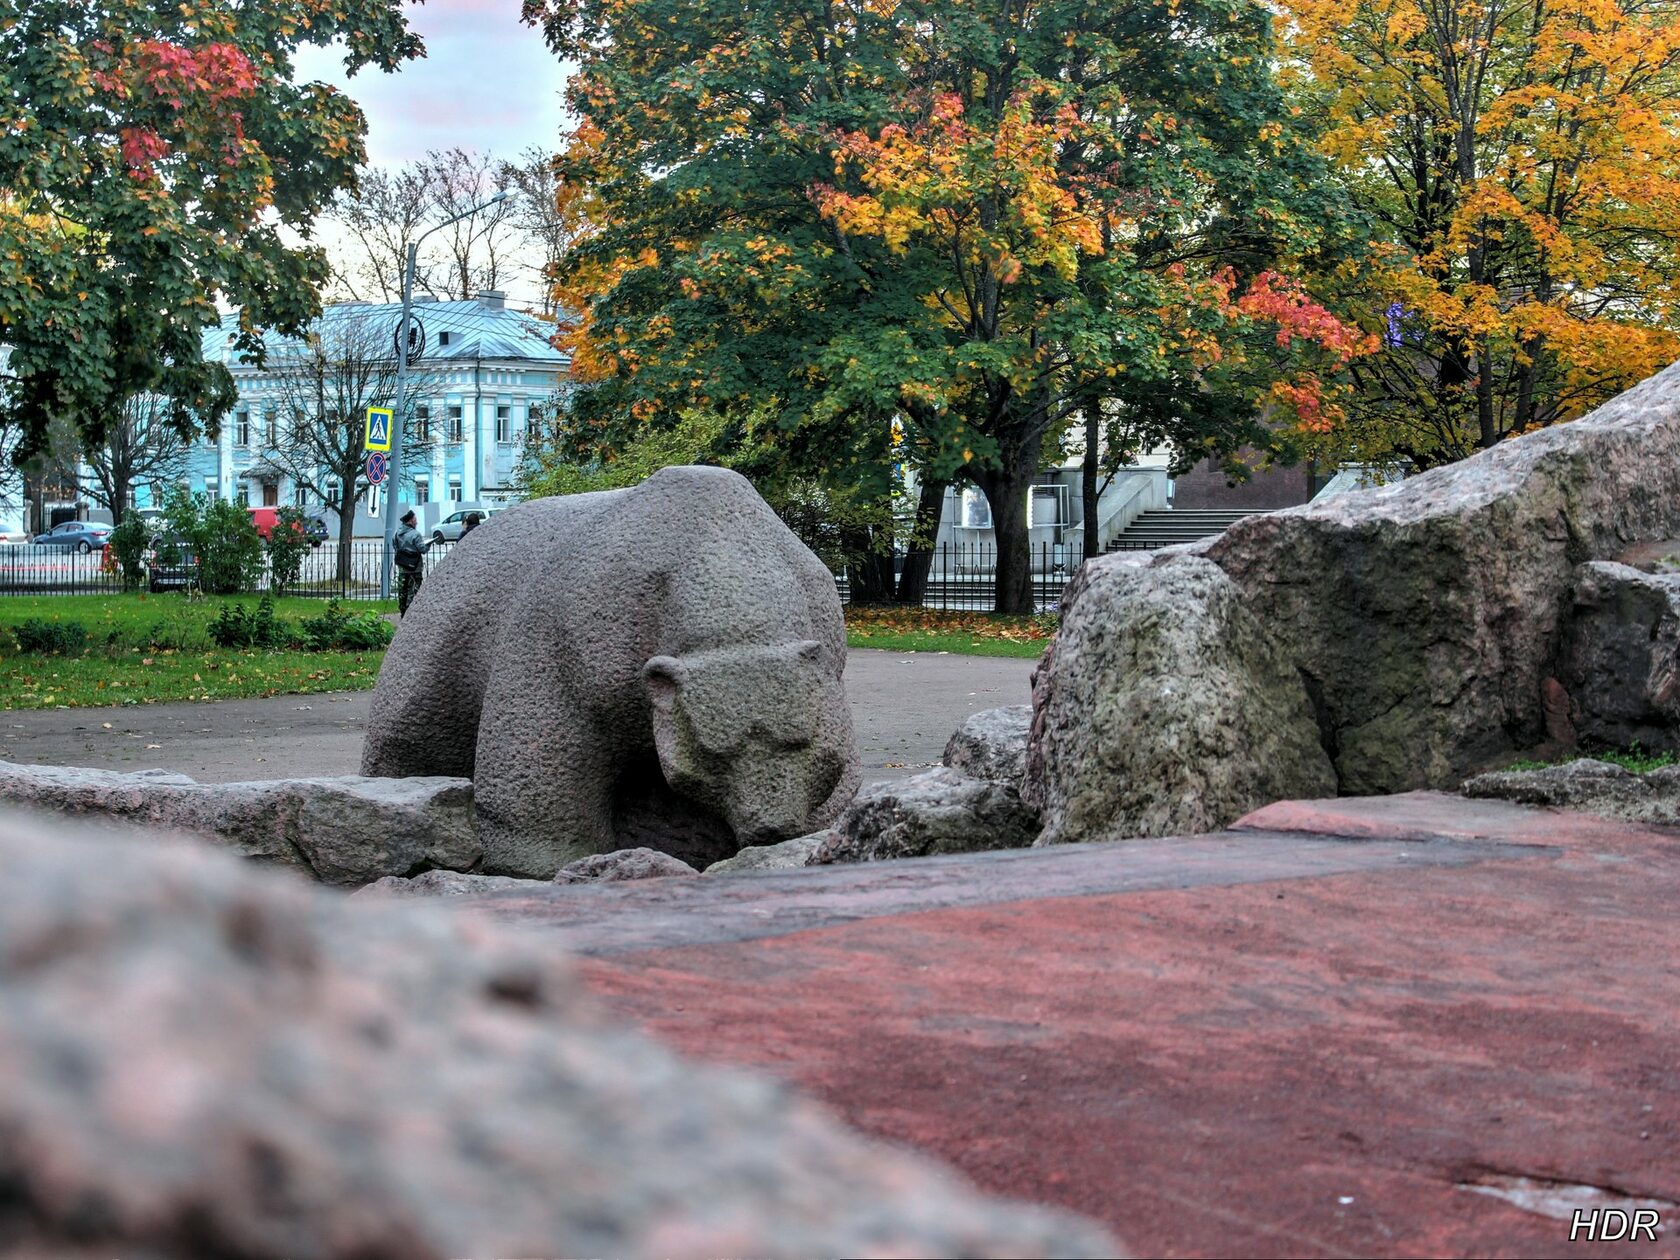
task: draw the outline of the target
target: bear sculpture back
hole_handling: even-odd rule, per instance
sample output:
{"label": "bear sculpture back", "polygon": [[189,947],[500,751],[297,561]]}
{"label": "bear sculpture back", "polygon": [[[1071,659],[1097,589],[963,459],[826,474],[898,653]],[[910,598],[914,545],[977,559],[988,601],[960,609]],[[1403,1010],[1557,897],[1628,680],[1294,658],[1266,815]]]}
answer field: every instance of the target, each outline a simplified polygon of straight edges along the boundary
{"label": "bear sculpture back", "polygon": [[666,468],[631,489],[535,500],[497,514],[458,544],[426,581],[388,650],[373,697],[362,770],[372,776],[471,776],[487,872],[545,878],[580,856],[646,845],[703,867],[745,846],[768,843],[817,830],[836,817],[855,792],[861,774],[842,679],[845,657],[844,625],[833,577],[738,474],[714,467]]}

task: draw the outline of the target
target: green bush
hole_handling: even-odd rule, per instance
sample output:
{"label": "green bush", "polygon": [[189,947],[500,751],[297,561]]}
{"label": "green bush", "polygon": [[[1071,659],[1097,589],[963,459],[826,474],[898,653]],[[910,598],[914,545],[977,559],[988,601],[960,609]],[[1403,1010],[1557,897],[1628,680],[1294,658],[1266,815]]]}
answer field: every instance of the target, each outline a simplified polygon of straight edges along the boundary
{"label": "green bush", "polygon": [[81,653],[87,645],[88,631],[80,622],[50,620],[31,618],[19,623],[13,631],[20,652],[27,653],[73,655]]}
{"label": "green bush", "polygon": [[164,512],[171,530],[186,539],[199,559],[199,587],[208,594],[232,594],[254,588],[263,570],[264,546],[247,510],[239,505],[176,487],[165,496]]}
{"label": "green bush", "polygon": [[217,616],[208,626],[207,632],[212,642],[223,648],[255,648],[274,649],[288,646],[294,638],[286,622],[275,615],[273,598],[265,593],[254,610],[239,604],[225,604],[219,610]]}
{"label": "green bush", "polygon": [[125,587],[132,588],[141,584],[146,578],[144,555],[149,539],[147,521],[131,510],[109,536],[109,544]]}
{"label": "green bush", "polygon": [[206,647],[206,627],[195,606],[183,600],[169,601],[173,606],[149,628],[142,640],[131,644],[136,647],[149,647],[161,650],[191,651]]}
{"label": "green bush", "polygon": [[301,623],[302,645],[310,651],[348,650],[352,651],[381,649],[388,645],[394,634],[394,627],[377,613],[353,613],[345,609],[337,599],[329,601],[324,611],[318,616],[305,618]]}
{"label": "green bush", "polygon": [[312,548],[305,528],[307,519],[302,511],[295,507],[283,507],[277,512],[275,524],[266,542],[269,560],[271,585],[276,594],[282,595],[299,580],[303,560]]}

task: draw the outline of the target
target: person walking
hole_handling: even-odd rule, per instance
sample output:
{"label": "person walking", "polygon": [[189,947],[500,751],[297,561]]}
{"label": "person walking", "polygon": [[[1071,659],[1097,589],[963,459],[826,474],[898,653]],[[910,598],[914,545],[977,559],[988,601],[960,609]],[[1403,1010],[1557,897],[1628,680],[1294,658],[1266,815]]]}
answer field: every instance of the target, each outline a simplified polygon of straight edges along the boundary
{"label": "person walking", "polygon": [[415,510],[411,509],[400,517],[401,524],[393,539],[394,561],[399,571],[398,590],[399,616],[403,616],[422,585],[424,578],[424,556],[434,543],[429,540],[423,540],[416,526],[417,518]]}

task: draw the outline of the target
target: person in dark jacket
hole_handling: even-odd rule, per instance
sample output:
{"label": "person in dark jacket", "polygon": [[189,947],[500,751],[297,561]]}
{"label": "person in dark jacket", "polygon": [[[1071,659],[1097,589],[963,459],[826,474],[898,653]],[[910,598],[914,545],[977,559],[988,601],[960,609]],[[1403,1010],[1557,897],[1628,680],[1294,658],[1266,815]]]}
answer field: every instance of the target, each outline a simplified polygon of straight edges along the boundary
{"label": "person in dark jacket", "polygon": [[424,556],[434,543],[423,539],[416,527],[417,515],[411,508],[400,519],[400,526],[393,538],[394,562],[399,572],[398,587],[399,616],[404,615],[420,588],[424,578]]}

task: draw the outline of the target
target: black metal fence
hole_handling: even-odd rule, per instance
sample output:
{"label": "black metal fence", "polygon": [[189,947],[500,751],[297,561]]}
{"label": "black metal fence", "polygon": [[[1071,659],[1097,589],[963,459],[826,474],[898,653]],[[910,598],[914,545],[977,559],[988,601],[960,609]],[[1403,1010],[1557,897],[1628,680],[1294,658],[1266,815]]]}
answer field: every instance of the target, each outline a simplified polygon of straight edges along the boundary
{"label": "black metal fence", "polygon": [[[955,611],[991,611],[996,605],[996,546],[991,544],[958,543],[936,546],[924,587],[922,607]],[[1057,611],[1063,590],[1083,560],[1082,548],[1077,540],[1064,543],[1042,543],[1030,547],[1029,566],[1033,600],[1035,611]],[[837,578],[842,603],[852,603],[852,575],[842,572]],[[903,582],[904,557],[896,557],[895,564],[897,581]]]}
{"label": "black metal fence", "polygon": [[[113,558],[94,550],[84,554],[72,549],[17,544],[0,547],[0,595],[16,595],[116,593],[127,589]],[[298,581],[287,588],[286,594],[348,600],[378,600],[383,556],[382,540],[353,540],[342,562],[337,544],[330,540],[304,555]],[[186,588],[191,572],[161,564],[150,569],[140,588],[162,593]],[[446,560],[454,544],[435,545],[425,556],[428,573]],[[255,594],[272,588],[272,574],[265,568],[249,589]]]}
{"label": "black metal fence", "polygon": [[[72,550],[22,545],[0,546],[0,594],[113,593],[126,589],[114,563],[95,551],[84,555]],[[988,611],[996,605],[996,548],[992,544],[944,544],[935,549],[924,588],[923,607],[948,610]],[[378,600],[384,543],[376,539],[354,539],[342,564],[337,543],[329,541],[305,555],[299,581],[288,588],[287,594],[347,600]],[[1084,557],[1078,542],[1035,544],[1030,550],[1030,568],[1034,607],[1041,611],[1056,609],[1064,589]],[[144,585],[160,591],[180,589],[183,582],[180,572],[159,568]],[[434,545],[425,558],[428,573],[447,562],[455,544]],[[853,583],[844,570],[835,577],[842,602],[851,603]],[[265,571],[251,588],[255,593],[271,589],[270,575]],[[902,581],[903,556],[894,561]]]}

